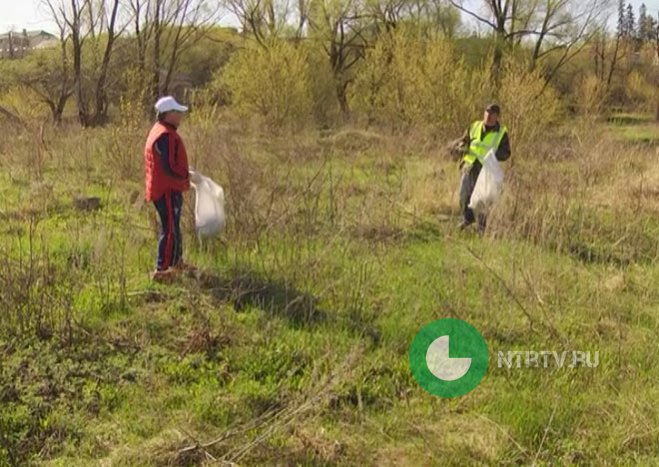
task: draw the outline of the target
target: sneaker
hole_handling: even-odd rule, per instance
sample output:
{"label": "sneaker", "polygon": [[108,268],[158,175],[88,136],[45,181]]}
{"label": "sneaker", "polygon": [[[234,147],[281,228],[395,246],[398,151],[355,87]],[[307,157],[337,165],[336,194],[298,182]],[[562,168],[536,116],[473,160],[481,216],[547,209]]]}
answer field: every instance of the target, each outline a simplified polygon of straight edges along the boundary
{"label": "sneaker", "polygon": [[170,284],[175,280],[176,276],[176,272],[171,269],[161,271],[163,270],[156,270],[152,275],[152,281],[162,284]]}

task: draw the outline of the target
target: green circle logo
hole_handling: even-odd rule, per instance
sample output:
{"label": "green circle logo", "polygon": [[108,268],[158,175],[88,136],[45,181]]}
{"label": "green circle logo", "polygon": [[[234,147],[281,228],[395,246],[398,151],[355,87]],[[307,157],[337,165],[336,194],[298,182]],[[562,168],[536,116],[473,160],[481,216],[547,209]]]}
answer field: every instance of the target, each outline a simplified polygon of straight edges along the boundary
{"label": "green circle logo", "polygon": [[414,338],[409,354],[411,371],[418,384],[427,391],[434,395],[446,398],[450,398],[464,395],[471,391],[480,383],[488,368],[489,353],[487,345],[483,337],[474,327],[462,320],[451,318],[445,318],[433,322],[425,326]]}

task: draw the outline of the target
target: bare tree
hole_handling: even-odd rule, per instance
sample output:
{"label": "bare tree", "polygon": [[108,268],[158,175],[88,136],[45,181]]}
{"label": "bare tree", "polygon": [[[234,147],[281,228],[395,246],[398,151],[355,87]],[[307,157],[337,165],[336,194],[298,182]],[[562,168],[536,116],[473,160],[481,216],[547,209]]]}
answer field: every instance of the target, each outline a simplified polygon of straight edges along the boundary
{"label": "bare tree", "polygon": [[366,3],[367,12],[372,16],[377,32],[390,31],[396,28],[400,21],[407,18],[407,0],[377,0],[375,1],[370,1]]}
{"label": "bare tree", "polygon": [[403,7],[405,16],[422,31],[432,36],[439,36],[450,38],[454,37],[457,32],[460,25],[460,12],[453,8],[447,0],[414,0],[405,2]]}
{"label": "bare tree", "polygon": [[480,23],[490,27],[493,31],[497,42],[495,47],[494,58],[494,69],[499,71],[503,57],[503,52],[502,48],[505,43],[513,38],[508,31],[508,24],[512,19],[518,5],[521,0],[483,0],[485,7],[489,14],[482,15],[478,10],[473,10],[469,7],[463,6],[463,0],[450,0],[451,4],[459,10]]}
{"label": "bare tree", "polygon": [[[102,125],[108,120],[108,85],[109,71],[117,40],[130,25],[135,35],[138,66],[145,76],[151,74],[152,97],[169,92],[175,76],[180,57],[187,49],[202,39],[218,18],[219,2],[204,0],[129,0],[126,4],[120,0],[45,0],[56,22],[65,26],[67,39],[70,43],[74,81],[74,87],[80,122],[84,125]],[[274,20],[280,14],[273,5],[268,14],[269,24],[279,24]],[[101,49],[95,54],[82,54],[87,43]],[[85,74],[84,69],[94,70],[91,86],[89,73]],[[83,60],[93,60],[93,63],[83,63]],[[304,0],[300,0],[300,5],[304,5]]]}
{"label": "bare tree", "polygon": [[[86,39],[87,35],[83,30],[83,16],[85,9],[90,8],[90,0],[46,0],[47,5],[52,14],[52,18],[60,27],[63,31],[60,39],[62,43],[67,39],[71,39],[73,62],[73,75],[74,81],[73,86],[78,107],[79,120],[82,125],[87,125],[88,113],[83,89],[82,70],[82,48]],[[65,43],[61,47],[66,47]]]}
{"label": "bare tree", "polygon": [[166,68],[166,72],[162,87],[164,92],[168,93],[178,62],[179,58],[184,52],[203,38],[218,18],[219,10],[219,3],[205,1],[181,0],[181,8],[178,15],[173,17],[171,25],[168,29],[167,44],[169,51],[165,64]]}
{"label": "bare tree", "polygon": [[302,36],[308,17],[308,0],[299,0],[294,6],[287,0],[226,0],[226,6],[241,22],[243,32],[251,35],[262,46],[266,47],[269,39],[282,36],[288,28],[297,23],[295,35],[298,38]]}
{"label": "bare tree", "polygon": [[[606,31],[602,30],[597,35],[593,41],[593,50],[595,74],[600,81],[606,83],[607,91],[610,87],[619,62],[624,56],[623,47],[621,47],[623,39],[620,33],[616,34],[614,39],[611,41]],[[609,44],[613,41],[613,47]]]}
{"label": "bare tree", "polygon": [[175,74],[181,54],[200,41],[217,21],[219,16],[219,0],[128,0],[132,18],[131,23],[137,46],[137,66],[144,77],[150,74],[151,98],[168,92]]}
{"label": "bare tree", "polygon": [[[117,21],[119,13],[120,0],[102,0],[96,4],[91,0],[45,0],[53,19],[60,28],[60,40],[66,54],[67,41],[71,40],[71,50],[73,61],[73,86],[77,104],[79,121],[84,126],[90,126],[104,124],[107,120],[108,103],[107,90],[107,81],[108,71],[116,39],[126,27],[119,27]],[[99,67],[92,67],[99,70],[94,80],[92,105],[91,106],[87,86],[88,77],[84,76],[83,69],[83,48],[88,40],[92,40],[95,46],[99,43],[100,30],[104,35],[104,49]]]}
{"label": "bare tree", "polygon": [[67,35],[67,25],[60,21],[56,23],[59,33],[60,46],[56,57],[52,57],[51,51],[44,51],[31,57],[27,57],[15,71],[15,79],[32,90],[49,107],[54,123],[60,123],[68,99],[73,95],[74,89],[71,73],[71,66],[69,54],[69,39]]}
{"label": "bare tree", "polygon": [[243,32],[249,34],[263,47],[268,47],[268,41],[274,37],[283,37],[300,39],[305,38],[316,43],[326,56],[334,77],[336,96],[344,118],[349,118],[348,87],[352,80],[351,71],[356,63],[364,56],[364,51],[369,41],[377,35],[379,28],[393,28],[398,21],[403,10],[404,0],[298,0],[294,3],[290,0],[226,0],[228,9],[238,17],[243,27]]}
{"label": "bare tree", "polygon": [[153,42],[152,71],[152,94],[157,97],[160,93],[160,75],[161,53],[162,31],[166,22],[163,18],[164,14],[163,10],[166,0],[153,0],[154,9],[153,20]]}
{"label": "bare tree", "polygon": [[133,21],[133,33],[135,37],[137,46],[138,68],[142,73],[145,77],[147,46],[150,40],[153,29],[151,26],[151,15],[150,0],[131,0],[130,5]]}
{"label": "bare tree", "polygon": [[106,40],[105,47],[98,77],[96,81],[95,100],[95,112],[92,118],[92,125],[99,125],[107,123],[108,109],[108,99],[106,86],[108,73],[111,57],[116,39],[125,29],[126,25],[117,31],[117,18],[119,10],[119,0],[110,0],[110,8],[109,13],[105,7],[105,2],[102,3],[101,12],[101,17],[107,21],[103,21],[106,25]]}
{"label": "bare tree", "polygon": [[344,119],[348,119],[350,114],[348,99],[348,86],[352,82],[351,69],[363,58],[365,49],[375,32],[373,18],[362,1],[358,0],[312,0],[309,12],[309,25],[312,39],[318,41],[327,56],[334,77],[336,96]]}
{"label": "bare tree", "polygon": [[[549,28],[552,23],[551,19],[546,19],[536,42],[530,66],[534,69],[538,64],[540,59],[553,53],[557,59],[548,68],[545,73],[545,85],[543,89],[547,87],[562,67],[576,56],[596,38],[599,32],[605,27],[604,22],[597,14],[597,8],[584,10],[574,16],[573,24],[566,23],[562,25],[557,21],[555,28]],[[548,47],[543,50],[542,40],[549,38],[553,40],[546,40]],[[562,27],[568,28],[565,32],[560,31]],[[612,70],[616,64],[612,62]],[[592,0],[596,2],[600,0]],[[615,55],[617,56],[617,49]]]}
{"label": "bare tree", "polygon": [[523,43],[532,44],[530,62],[531,69],[536,67],[541,59],[559,51],[560,56],[555,66],[548,74],[549,80],[555,75],[557,70],[574,57],[594,36],[599,27],[605,20],[610,5],[608,0],[484,0],[480,3],[482,10],[473,7],[460,0],[450,0],[451,4],[463,13],[490,28],[494,33],[497,40],[493,59],[495,72],[499,70],[505,51]]}

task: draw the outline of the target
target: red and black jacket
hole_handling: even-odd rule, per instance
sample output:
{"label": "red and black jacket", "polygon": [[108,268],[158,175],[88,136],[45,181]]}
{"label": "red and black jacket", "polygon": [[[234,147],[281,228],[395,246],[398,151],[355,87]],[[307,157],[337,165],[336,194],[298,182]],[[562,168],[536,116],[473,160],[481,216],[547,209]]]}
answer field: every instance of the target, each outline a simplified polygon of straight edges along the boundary
{"label": "red and black jacket", "polygon": [[161,198],[165,193],[173,191],[183,192],[189,190],[189,170],[187,154],[182,140],[175,127],[163,122],[157,122],[151,130],[147,139],[144,154],[146,175],[145,184],[146,201],[154,201]]}

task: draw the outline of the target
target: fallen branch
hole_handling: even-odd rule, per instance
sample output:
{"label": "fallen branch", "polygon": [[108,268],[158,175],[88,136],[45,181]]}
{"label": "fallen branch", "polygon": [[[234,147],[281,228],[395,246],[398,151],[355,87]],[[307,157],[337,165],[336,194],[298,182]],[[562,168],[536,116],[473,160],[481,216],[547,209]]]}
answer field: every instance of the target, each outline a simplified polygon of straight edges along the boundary
{"label": "fallen branch", "polygon": [[550,427],[554,418],[556,411],[556,407],[554,407],[548,422],[545,428],[540,444],[536,453],[533,461],[533,465],[537,465],[537,461],[540,455]]}
{"label": "fallen branch", "polygon": [[197,442],[178,450],[178,455],[184,455],[199,451],[209,455],[208,449],[220,444],[233,437],[250,431],[262,429],[261,433],[246,444],[234,448],[225,453],[220,460],[226,464],[233,465],[242,459],[254,448],[268,439],[276,433],[291,424],[302,416],[323,406],[322,402],[328,399],[333,393],[333,389],[343,381],[345,376],[350,374],[361,356],[360,348],[355,348],[335,371],[321,379],[312,376],[311,380],[320,381],[311,395],[295,406],[290,405],[279,410],[273,409],[237,428],[228,430],[213,440],[203,443]]}
{"label": "fallen branch", "polygon": [[0,106],[0,114],[12,122],[17,124],[25,128],[27,128],[27,124],[18,116],[8,110],[2,106]]}
{"label": "fallen branch", "polygon": [[477,260],[495,277],[508,293],[509,295],[527,318],[529,323],[529,328],[532,332],[537,333],[534,327],[534,321],[531,315],[521,302],[513,292],[502,277],[495,271],[479,256],[472,250],[468,247],[465,247],[468,252]]}

